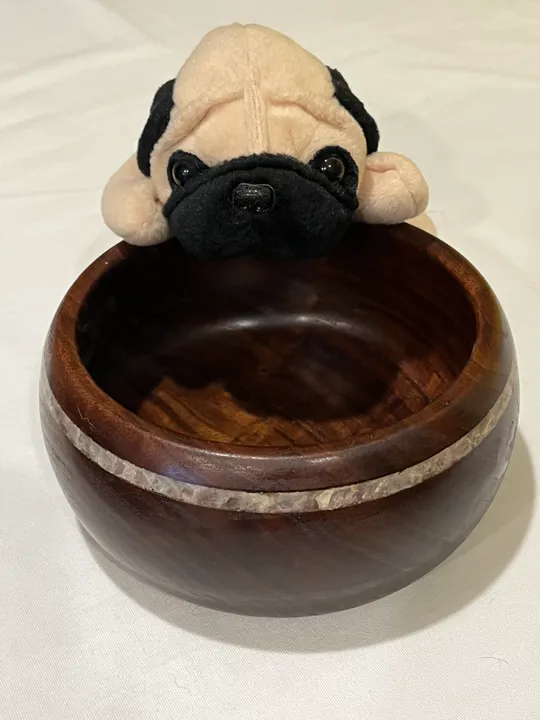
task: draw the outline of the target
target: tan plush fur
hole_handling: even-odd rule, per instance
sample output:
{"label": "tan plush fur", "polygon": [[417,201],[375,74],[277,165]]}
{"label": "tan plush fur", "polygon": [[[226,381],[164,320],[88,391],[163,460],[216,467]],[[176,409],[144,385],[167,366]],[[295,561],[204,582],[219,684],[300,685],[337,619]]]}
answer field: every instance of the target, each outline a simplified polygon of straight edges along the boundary
{"label": "tan plush fur", "polygon": [[104,190],[103,213],[106,222],[113,231],[132,243],[150,244],[167,239],[167,230],[160,212],[170,193],[166,170],[169,157],[176,150],[190,151],[210,166],[238,157],[265,152],[290,155],[307,163],[319,149],[329,145],[340,145],[350,152],[359,168],[359,219],[369,222],[401,222],[422,211],[427,203],[427,187],[420,173],[411,162],[400,156],[384,153],[367,156],[363,130],[337,100],[329,73],[324,64],[290,39],[272,30],[255,25],[233,25],[214,30],[205,36],[181,69],[176,79],[173,94],[174,103],[169,124],[151,154],[151,180],[142,176],[133,158],[117,172]]}
{"label": "tan plush fur", "polygon": [[387,152],[376,152],[367,157],[365,172],[361,181],[358,194],[359,206],[357,213],[357,217],[365,222],[373,224],[393,224],[403,222],[417,216],[426,209],[428,197],[428,189],[425,180],[413,162],[404,156]]}
{"label": "tan plush fur", "polygon": [[134,244],[143,246],[156,244],[162,242],[168,238],[168,225],[162,213],[162,203],[157,197],[153,180],[142,175],[138,167],[134,154],[113,176],[106,185],[102,199],[102,214],[107,225],[116,234]]}

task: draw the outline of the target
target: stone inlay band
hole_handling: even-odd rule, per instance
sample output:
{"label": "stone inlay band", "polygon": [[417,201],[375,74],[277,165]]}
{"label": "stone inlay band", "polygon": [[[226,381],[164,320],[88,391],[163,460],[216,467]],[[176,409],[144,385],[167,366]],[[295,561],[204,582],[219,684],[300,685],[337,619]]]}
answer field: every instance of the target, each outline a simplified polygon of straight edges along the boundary
{"label": "stone inlay band", "polygon": [[432,457],[401,471],[367,481],[324,489],[280,492],[254,492],[208,487],[177,480],[137,466],[105,449],[85,434],[67,415],[57,402],[44,373],[41,385],[46,406],[59,427],[75,448],[105,471],[143,489],[154,492],[184,503],[216,509],[256,513],[296,513],[343,508],[385,497],[417,485],[443,472],[473,451],[495,427],[506,410],[514,392],[517,378],[517,368],[514,362],[507,382],[500,396],[490,411],[472,430],[457,441]]}

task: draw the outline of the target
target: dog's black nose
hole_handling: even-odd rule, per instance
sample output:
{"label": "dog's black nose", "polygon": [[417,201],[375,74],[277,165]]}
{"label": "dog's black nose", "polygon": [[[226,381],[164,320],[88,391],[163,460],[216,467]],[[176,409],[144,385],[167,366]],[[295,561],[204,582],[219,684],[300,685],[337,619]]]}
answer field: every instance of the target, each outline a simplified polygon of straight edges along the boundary
{"label": "dog's black nose", "polygon": [[233,193],[233,203],[236,208],[254,213],[264,213],[268,212],[273,208],[275,201],[275,193],[273,188],[267,184],[260,184],[240,183],[235,189]]}

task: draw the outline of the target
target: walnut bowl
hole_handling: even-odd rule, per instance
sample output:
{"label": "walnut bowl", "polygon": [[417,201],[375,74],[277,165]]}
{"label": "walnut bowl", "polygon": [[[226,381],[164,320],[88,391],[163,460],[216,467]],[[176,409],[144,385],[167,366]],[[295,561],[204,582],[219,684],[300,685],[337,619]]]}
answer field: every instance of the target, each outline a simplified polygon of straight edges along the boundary
{"label": "walnut bowl", "polygon": [[90,265],[70,288],[53,321],[45,347],[40,397],[45,442],[57,477],[82,525],[105,551],[142,579],[197,604],[245,614],[284,616],[318,614],[352,607],[388,594],[421,577],[450,554],[478,523],[500,485],[513,447],[518,415],[518,385],[514,346],[504,314],[487,282],[462,256],[441,241],[407,224],[391,228],[357,226],[328,258],[308,261],[266,261],[247,258],[208,263],[187,257],[176,242],[140,249],[120,243]]}

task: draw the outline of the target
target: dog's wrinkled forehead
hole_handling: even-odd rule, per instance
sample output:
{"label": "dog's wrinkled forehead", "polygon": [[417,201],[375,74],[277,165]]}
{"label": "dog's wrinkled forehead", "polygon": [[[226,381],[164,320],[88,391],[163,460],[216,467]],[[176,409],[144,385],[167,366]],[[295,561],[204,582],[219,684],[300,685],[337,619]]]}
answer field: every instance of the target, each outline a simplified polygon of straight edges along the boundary
{"label": "dog's wrinkled forehead", "polygon": [[171,152],[180,149],[193,153],[210,166],[237,157],[261,153],[286,154],[306,162],[321,148],[330,145],[340,145],[347,149],[361,168],[367,154],[378,150],[378,127],[338,72],[330,70],[316,58],[287,37],[263,27],[234,25],[209,33],[191,55],[175,80],[163,85],[156,95],[147,124],[140,139],[137,160],[144,175],[152,174],[160,195],[166,192],[166,165]]}

